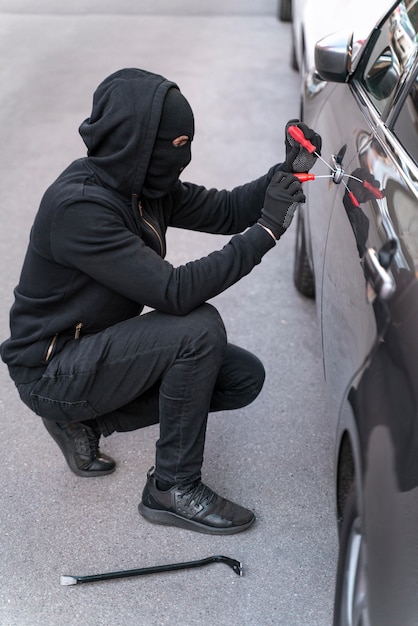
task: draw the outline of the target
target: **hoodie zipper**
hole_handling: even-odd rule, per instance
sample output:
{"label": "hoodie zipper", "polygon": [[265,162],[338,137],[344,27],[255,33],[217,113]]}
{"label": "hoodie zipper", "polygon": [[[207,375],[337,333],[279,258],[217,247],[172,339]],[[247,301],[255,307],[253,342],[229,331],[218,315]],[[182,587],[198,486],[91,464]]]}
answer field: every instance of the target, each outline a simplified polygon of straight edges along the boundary
{"label": "hoodie zipper", "polygon": [[[59,334],[60,333],[56,333],[52,338],[48,346],[45,358],[45,362],[48,363],[51,357],[55,347]],[[80,322],[75,325],[74,339],[79,339],[82,327],[84,323]]]}
{"label": "hoodie zipper", "polygon": [[158,241],[160,249],[160,254],[163,258],[164,256],[164,246],[162,237],[154,225],[148,220],[144,217],[142,201],[140,199],[138,202],[138,208],[140,216],[143,221],[150,229],[156,237]]}
{"label": "hoodie zipper", "polygon": [[48,363],[50,359],[56,343],[58,337],[58,333],[56,333],[53,337],[48,346],[48,347],[45,358],[45,362]]}

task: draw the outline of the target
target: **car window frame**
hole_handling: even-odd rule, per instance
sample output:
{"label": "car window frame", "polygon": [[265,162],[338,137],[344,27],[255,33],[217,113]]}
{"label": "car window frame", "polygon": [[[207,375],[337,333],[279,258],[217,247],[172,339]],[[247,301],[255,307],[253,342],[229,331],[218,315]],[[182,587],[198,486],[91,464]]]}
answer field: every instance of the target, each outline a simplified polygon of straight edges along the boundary
{"label": "car window frame", "polygon": [[367,108],[374,111],[373,118],[376,124],[379,120],[387,125],[396,111],[398,114],[403,102],[402,98],[406,98],[411,84],[409,77],[411,69],[416,63],[418,45],[416,43],[414,53],[411,55],[402,72],[401,76],[391,97],[381,112],[369,94],[364,82],[364,74],[375,49],[376,43],[379,39],[380,35],[390,16],[402,1],[400,0],[392,6],[379,23],[372,31],[358,61],[355,69],[349,80],[350,88],[359,94],[364,103],[367,103]]}
{"label": "car window frame", "polygon": [[386,120],[387,127],[393,132],[395,124],[413,85],[418,79],[418,45],[412,63],[408,71],[409,76],[407,76],[402,86],[402,88],[397,95],[397,101],[393,103],[394,105],[388,113]]}

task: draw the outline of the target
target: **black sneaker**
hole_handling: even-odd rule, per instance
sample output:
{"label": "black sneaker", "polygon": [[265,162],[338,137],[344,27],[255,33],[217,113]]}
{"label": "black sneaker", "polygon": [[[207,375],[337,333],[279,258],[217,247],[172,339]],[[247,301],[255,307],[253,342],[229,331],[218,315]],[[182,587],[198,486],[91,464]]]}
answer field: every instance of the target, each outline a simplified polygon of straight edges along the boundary
{"label": "black sneaker", "polygon": [[206,485],[199,481],[183,486],[174,486],[166,491],[159,490],[156,485],[156,480],[152,468],[148,473],[147,482],[142,495],[142,501],[138,507],[140,514],[152,523],[171,525],[208,534],[231,534],[243,531],[250,527],[255,519],[254,513],[218,495]]}
{"label": "black sneaker", "polygon": [[42,419],[44,424],[49,433],[61,449],[69,467],[76,475],[84,477],[93,477],[106,475],[112,473],[115,468],[115,461],[110,457],[100,451],[99,446],[100,433],[99,430],[81,422],[75,423],[64,424],[47,419]]}

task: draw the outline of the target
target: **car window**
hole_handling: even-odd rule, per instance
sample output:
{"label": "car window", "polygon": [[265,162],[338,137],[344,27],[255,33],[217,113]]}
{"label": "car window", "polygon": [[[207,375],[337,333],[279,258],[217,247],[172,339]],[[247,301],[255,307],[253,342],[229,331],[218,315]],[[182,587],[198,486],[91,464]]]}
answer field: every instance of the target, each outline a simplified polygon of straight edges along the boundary
{"label": "car window", "polygon": [[398,4],[396,8],[388,17],[381,29],[371,41],[371,49],[367,57],[366,63],[362,67],[359,81],[367,92],[372,102],[380,114],[384,113],[395,95],[397,87],[402,79],[406,68],[415,50],[418,27],[418,0],[404,0]]}
{"label": "car window", "polygon": [[395,122],[393,132],[413,159],[418,163],[418,76],[416,76],[412,86]]}

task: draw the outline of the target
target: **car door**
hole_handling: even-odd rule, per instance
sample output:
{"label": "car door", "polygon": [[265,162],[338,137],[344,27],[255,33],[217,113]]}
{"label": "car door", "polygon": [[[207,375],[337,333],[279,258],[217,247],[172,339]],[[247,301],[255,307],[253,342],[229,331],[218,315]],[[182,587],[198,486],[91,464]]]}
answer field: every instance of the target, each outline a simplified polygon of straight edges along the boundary
{"label": "car door", "polygon": [[418,514],[418,282],[418,191],[417,174],[418,140],[416,35],[417,30],[416,1],[403,2],[387,19],[381,30],[373,34],[364,58],[351,79],[345,103],[339,86],[327,104],[346,127],[345,173],[370,182],[378,181],[384,197],[378,198],[377,188],[364,195],[356,179],[346,178],[337,193],[330,220],[324,259],[321,302],[325,369],[341,418],[340,429],[347,429],[359,442],[356,484],[359,515],[367,557],[363,586],[367,586],[367,615],[371,625],[412,624],[418,613],[416,596],[418,551],[416,521]]}
{"label": "car door", "polygon": [[[398,56],[399,36],[393,36],[394,29],[393,18],[389,18],[381,32],[371,39],[365,58],[350,81],[350,86],[338,84],[326,102],[320,118],[326,120],[328,141],[335,155],[343,154],[342,165],[346,174],[341,184],[336,187],[324,251],[321,292],[321,320],[326,377],[336,398],[341,398],[353,377],[366,362],[373,347],[384,334],[387,323],[387,302],[373,287],[379,277],[373,272],[373,261],[379,262],[379,257],[371,258],[372,251],[391,254],[395,245],[394,266],[388,269],[388,279],[395,282],[402,264],[414,268],[410,257],[414,239],[409,229],[401,226],[401,220],[410,222],[416,211],[416,192],[411,187],[411,172],[416,166],[413,158],[386,126],[400,107],[400,98],[415,48],[414,42],[403,56]],[[357,178],[375,182],[384,193],[381,199],[377,193],[364,194]],[[414,119],[403,133],[414,146]],[[358,196],[355,207],[350,200],[351,193]],[[382,68],[386,62],[386,76]],[[405,167],[409,159],[410,168]]]}

